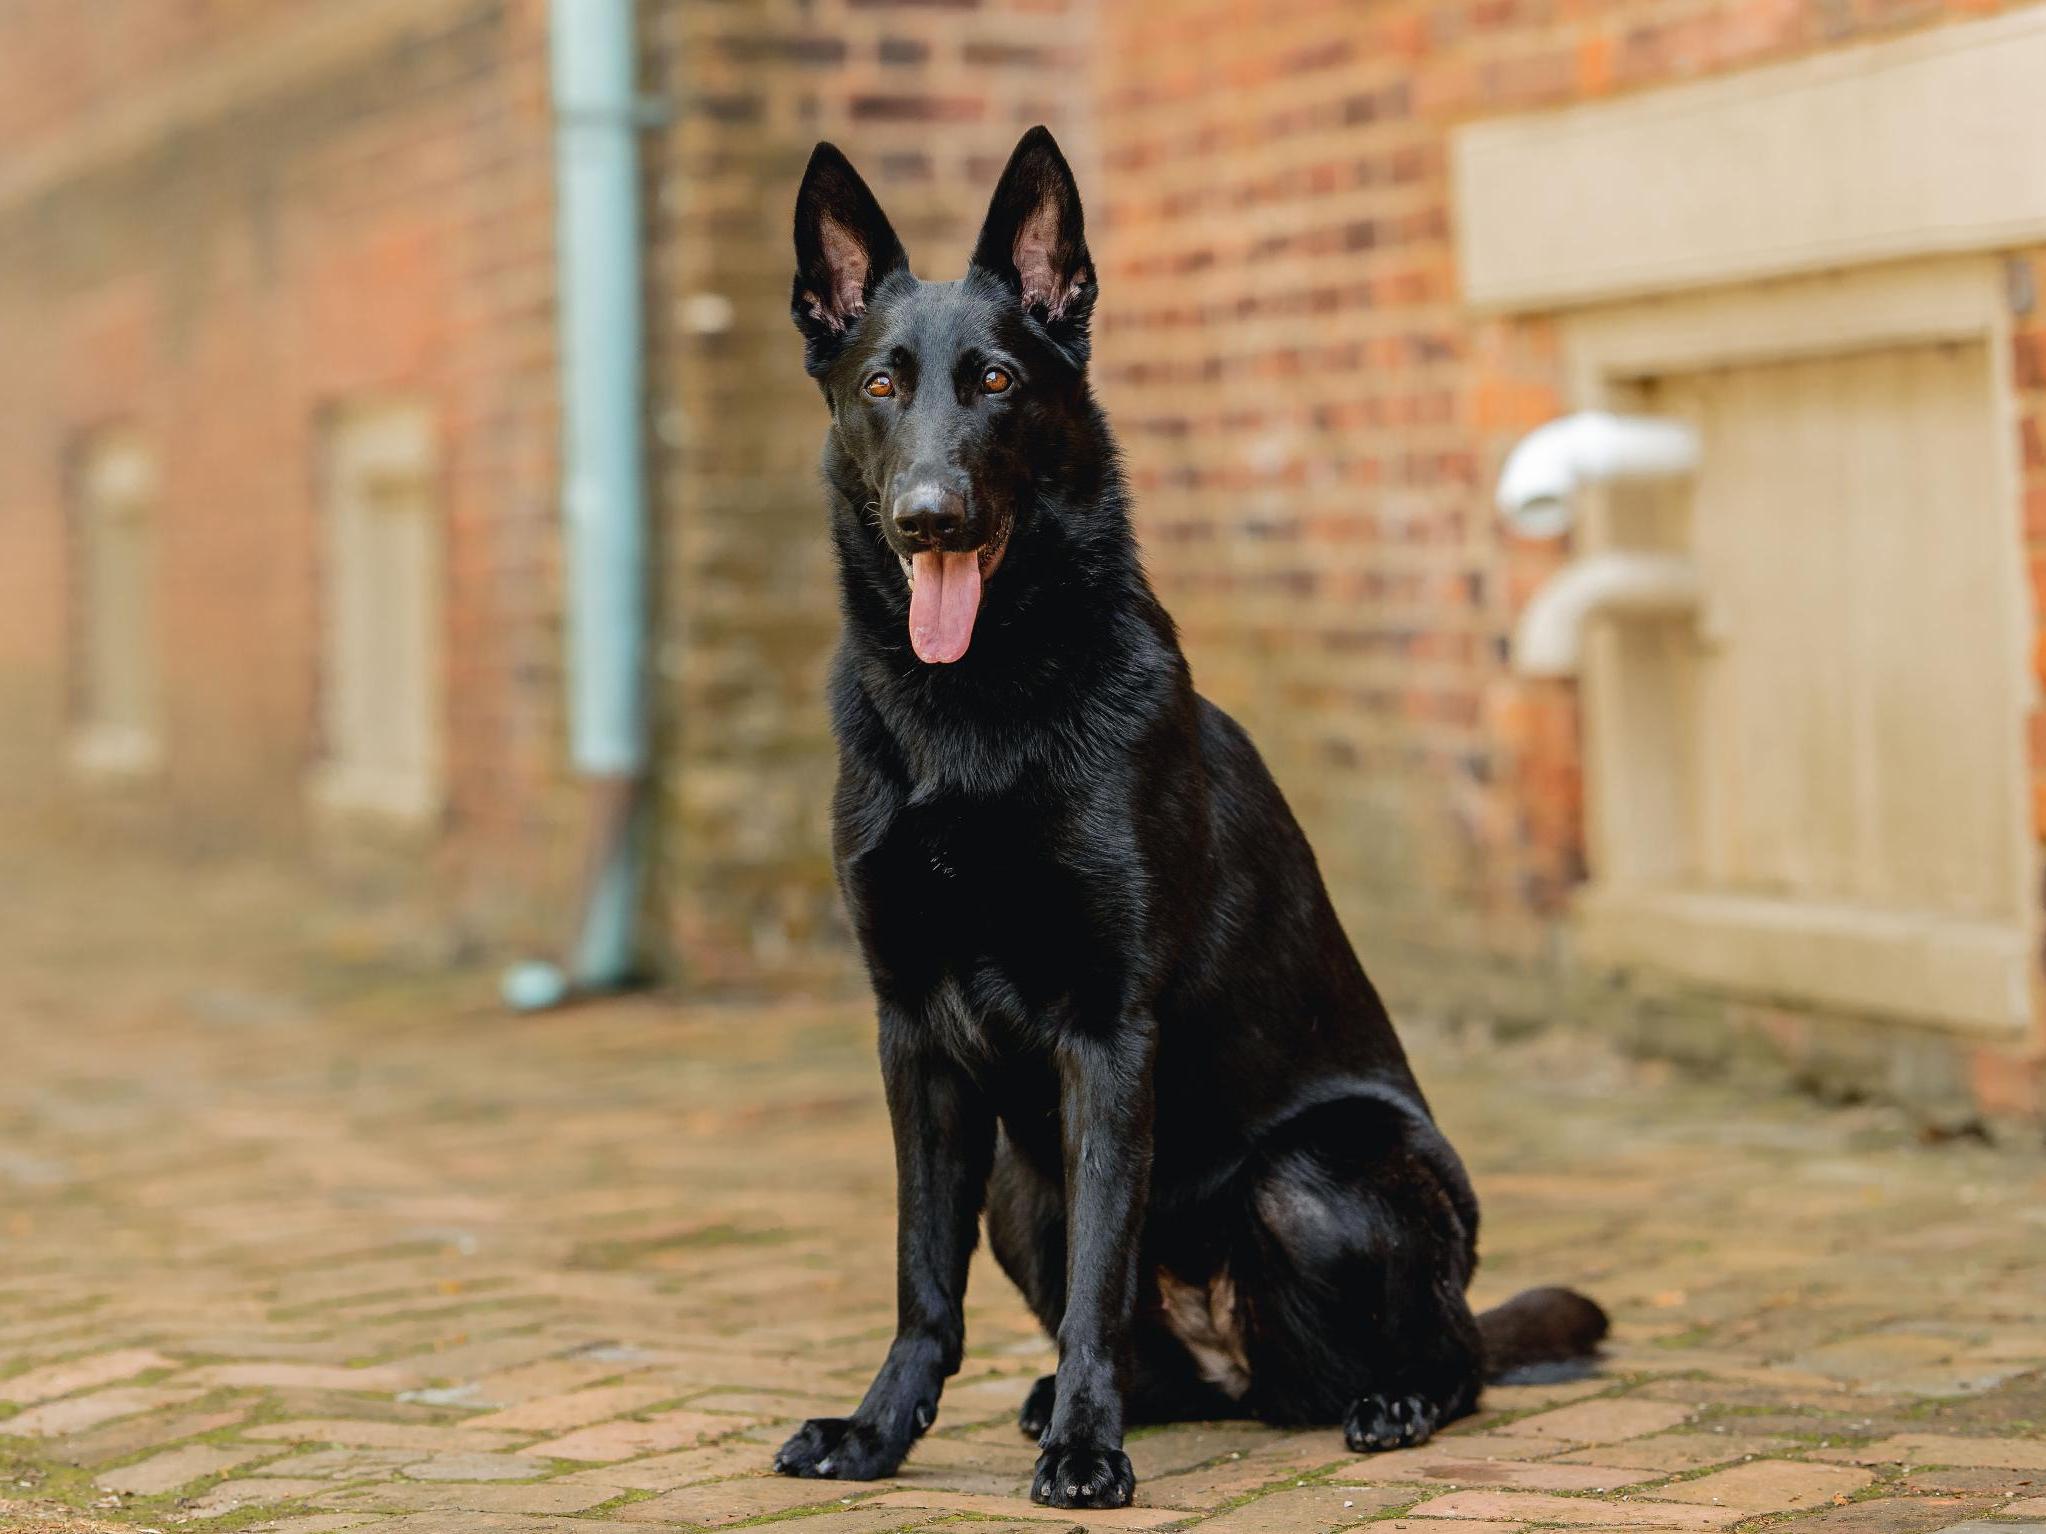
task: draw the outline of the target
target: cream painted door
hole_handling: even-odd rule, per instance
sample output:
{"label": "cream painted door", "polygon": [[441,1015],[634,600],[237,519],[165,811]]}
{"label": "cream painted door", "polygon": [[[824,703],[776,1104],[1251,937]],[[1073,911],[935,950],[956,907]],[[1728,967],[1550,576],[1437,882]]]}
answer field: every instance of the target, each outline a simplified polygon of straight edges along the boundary
{"label": "cream painted door", "polygon": [[2007,578],[2017,545],[1998,486],[1999,440],[1988,359],[1980,342],[1900,347],[1720,369],[1659,380],[1654,408],[1691,419],[1702,429],[1705,465],[1691,498],[1689,539],[1709,598],[1693,677],[1689,848],[1692,877],[1706,889],[1969,918],[2017,917],[2021,897],[2020,750]]}

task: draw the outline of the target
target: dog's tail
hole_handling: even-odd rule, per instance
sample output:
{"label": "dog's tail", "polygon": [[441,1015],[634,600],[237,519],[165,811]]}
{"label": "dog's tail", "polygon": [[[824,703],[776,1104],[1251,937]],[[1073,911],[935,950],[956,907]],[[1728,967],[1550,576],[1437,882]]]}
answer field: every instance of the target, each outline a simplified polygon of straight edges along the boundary
{"label": "dog's tail", "polygon": [[1529,1370],[1575,1372],[1585,1369],[1609,1329],[1609,1319],[1600,1306],[1587,1297],[1567,1288],[1547,1287],[1528,1290],[1478,1316],[1477,1321],[1483,1344],[1486,1379],[1498,1383],[1508,1376]]}

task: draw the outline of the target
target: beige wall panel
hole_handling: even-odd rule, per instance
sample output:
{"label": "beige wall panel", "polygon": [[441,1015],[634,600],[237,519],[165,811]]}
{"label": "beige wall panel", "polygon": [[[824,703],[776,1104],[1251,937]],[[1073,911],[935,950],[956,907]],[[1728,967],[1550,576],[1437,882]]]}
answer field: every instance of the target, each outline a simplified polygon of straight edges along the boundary
{"label": "beige wall panel", "polygon": [[2015,13],[1608,103],[1470,125],[1452,143],[1459,250],[1465,294],[1474,304],[1527,309],[1859,262],[2020,244],[2046,238],[2046,5]]}

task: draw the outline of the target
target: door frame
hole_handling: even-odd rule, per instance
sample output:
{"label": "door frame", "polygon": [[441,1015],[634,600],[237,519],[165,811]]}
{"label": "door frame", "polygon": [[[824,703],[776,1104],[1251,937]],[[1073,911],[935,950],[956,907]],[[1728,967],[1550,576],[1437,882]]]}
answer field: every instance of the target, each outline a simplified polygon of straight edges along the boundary
{"label": "door frame", "polygon": [[[1599,871],[1612,865],[1601,785],[1619,748],[1613,689],[1600,687],[1602,635],[1588,645],[1583,690],[1586,855],[1591,878],[1573,900],[1570,930],[1577,954],[1600,967],[1648,966],[1741,994],[1784,997],[2005,1036],[2028,1030],[2037,1011],[2037,956],[2043,926],[2038,890],[2039,858],[2031,808],[2028,722],[2040,700],[2031,654],[2036,625],[2026,573],[2019,405],[2011,373],[2011,309],[2005,263],[1995,257],[1975,256],[1931,259],[1642,299],[1573,311],[1561,317],[1567,392],[1573,409],[1624,408],[1629,382],[1654,376],[1892,346],[1958,341],[1982,344],[1999,446],[1993,471],[2010,550],[2005,587],[2008,747],[2017,765],[2009,810],[2010,833],[2026,851],[2017,861],[2012,922],[1970,921],[1864,907],[1602,883]],[[1611,546],[1610,503],[1595,491],[1581,505],[1579,552]]]}

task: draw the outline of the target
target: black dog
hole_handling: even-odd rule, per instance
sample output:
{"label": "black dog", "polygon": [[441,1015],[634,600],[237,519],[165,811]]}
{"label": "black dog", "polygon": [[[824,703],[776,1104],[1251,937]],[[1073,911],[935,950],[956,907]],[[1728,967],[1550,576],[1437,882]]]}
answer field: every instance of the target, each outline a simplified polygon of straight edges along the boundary
{"label": "black dog", "polygon": [[1124,1423],[1240,1415],[1290,1423],[1341,1422],[1353,1450],[1410,1446],[1474,1406],[1482,1381],[1518,1366],[1585,1357],[1606,1331],[1598,1306],[1565,1290],[1536,1290],[1475,1319],[1463,1296],[1474,1265],[1477,1206],[1460,1161],[1435,1126],[1383,1007],[1339,925],[1302,832],[1245,733],[1193,690],[1174,630],[1139,566],[1115,443],[1085,379],[1095,287],[1075,181],[1043,128],[1024,136],[1003,174],[963,281],[920,283],[873,194],[835,147],[817,147],[797,197],[793,313],[832,417],[824,455],[845,625],[829,688],[841,763],[834,810],[836,868],[879,1005],[879,1047],[897,1154],[898,1332],[874,1383],[851,1418],[810,1420],[777,1454],[782,1473],[855,1479],[889,1476],[934,1419],[943,1383],[962,1360],[964,1284],[984,1207],[993,1251],[1059,1345],[1059,1370],[1030,1391],[1020,1424],[1042,1444],[1031,1496],[1059,1507],[1122,1506],[1134,1492]]}

